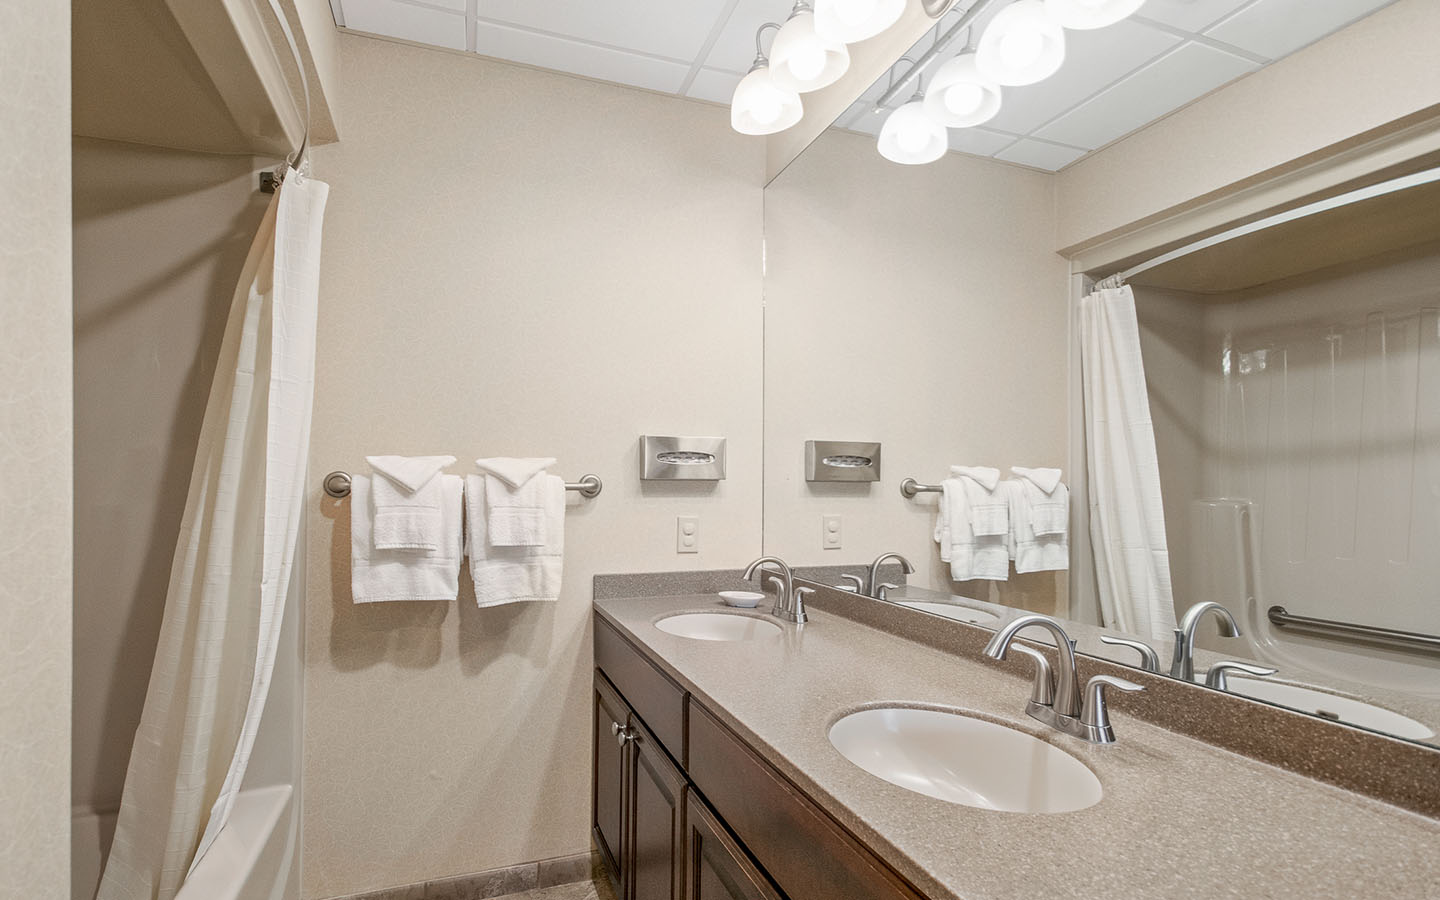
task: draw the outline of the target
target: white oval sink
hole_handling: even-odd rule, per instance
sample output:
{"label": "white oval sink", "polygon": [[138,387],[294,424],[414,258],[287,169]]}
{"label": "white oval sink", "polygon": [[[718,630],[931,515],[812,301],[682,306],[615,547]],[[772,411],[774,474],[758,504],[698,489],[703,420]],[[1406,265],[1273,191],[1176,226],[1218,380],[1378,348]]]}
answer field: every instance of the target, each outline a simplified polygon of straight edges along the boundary
{"label": "white oval sink", "polygon": [[1366,728],[1413,740],[1424,740],[1435,736],[1435,732],[1424,724],[1401,714],[1356,699],[1283,682],[1261,679],[1231,677],[1226,681],[1230,692]]}
{"label": "white oval sink", "polygon": [[718,641],[738,641],[774,637],[781,634],[781,628],[773,622],[753,616],[713,613],[687,613],[668,616],[656,622],[656,627],[666,633],[697,640]]}
{"label": "white oval sink", "polygon": [[989,810],[1031,813],[1063,813],[1087,808],[1102,799],[1100,780],[1083,763],[1061,749],[1021,731],[973,717],[938,710],[903,708],[874,708],[847,715],[830,727],[829,740],[845,758],[869,773],[900,787],[953,803]]}
{"label": "white oval sink", "polygon": [[970,624],[988,626],[998,623],[1000,617],[987,612],[955,604],[920,601],[902,600],[898,602],[902,605],[919,610]]}

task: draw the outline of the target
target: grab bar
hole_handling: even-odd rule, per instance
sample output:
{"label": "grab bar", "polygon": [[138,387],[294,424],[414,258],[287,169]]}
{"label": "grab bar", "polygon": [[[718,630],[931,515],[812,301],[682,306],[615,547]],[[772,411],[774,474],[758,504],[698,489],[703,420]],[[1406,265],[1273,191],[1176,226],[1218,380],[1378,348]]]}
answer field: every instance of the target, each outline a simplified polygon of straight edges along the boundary
{"label": "grab bar", "polygon": [[[326,475],[323,483],[324,493],[333,498],[340,499],[349,495],[351,490],[351,475],[344,471],[333,471]],[[585,474],[575,483],[564,483],[565,490],[578,492],[586,498],[593,498],[599,495],[603,488],[603,483],[597,475]]]}
{"label": "grab bar", "polygon": [[912,499],[919,493],[941,493],[944,489],[939,485],[934,485],[924,484],[911,477],[907,477],[900,483],[900,491],[903,496],[908,499]]}
{"label": "grab bar", "polygon": [[1271,623],[1278,627],[1310,632],[1327,637],[1380,643],[1440,655],[1440,636],[1289,614],[1284,607],[1276,605],[1268,608],[1267,615]]}

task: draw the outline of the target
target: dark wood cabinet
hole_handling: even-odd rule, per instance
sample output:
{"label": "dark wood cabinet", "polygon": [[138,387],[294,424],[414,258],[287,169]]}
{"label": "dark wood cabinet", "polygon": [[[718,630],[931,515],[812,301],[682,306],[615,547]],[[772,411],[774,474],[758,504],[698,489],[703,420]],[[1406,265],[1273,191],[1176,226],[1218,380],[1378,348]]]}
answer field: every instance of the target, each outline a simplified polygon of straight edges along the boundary
{"label": "dark wood cabinet", "polygon": [[592,802],[592,831],[594,840],[608,870],[616,881],[617,893],[625,897],[619,876],[627,861],[623,825],[628,802],[626,754],[624,746],[618,739],[620,730],[627,725],[628,707],[609,683],[598,672],[594,680]]}
{"label": "dark wood cabinet", "polygon": [[691,792],[687,805],[684,886],[684,900],[783,900],[782,895],[772,887],[765,876],[704,803]]}

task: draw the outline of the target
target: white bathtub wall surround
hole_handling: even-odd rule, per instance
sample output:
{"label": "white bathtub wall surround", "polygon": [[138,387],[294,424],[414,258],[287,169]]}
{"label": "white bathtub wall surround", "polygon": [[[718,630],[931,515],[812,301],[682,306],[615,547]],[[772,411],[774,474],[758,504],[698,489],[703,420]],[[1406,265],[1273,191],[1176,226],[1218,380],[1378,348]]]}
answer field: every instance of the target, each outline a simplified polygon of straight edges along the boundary
{"label": "white bathtub wall surround", "polygon": [[[590,583],[595,572],[741,567],[759,554],[761,437],[761,186],[764,146],[733,133],[723,108],[467,56],[342,33],[339,40],[346,137],[315,152],[316,169],[333,185],[323,266],[310,510],[303,898],[313,900],[448,879],[587,852],[591,693]],[[353,604],[349,587],[349,502],[325,497],[318,477],[331,470],[363,471],[363,454],[381,445],[391,452],[556,457],[553,473],[597,473],[605,491],[591,500],[566,492],[564,579],[557,601],[477,608],[471,577],[462,572],[458,604]],[[637,434],[727,435],[727,479],[719,482],[641,482]],[[699,516],[700,552],[676,554],[676,516]]]}
{"label": "white bathtub wall surround", "polygon": [[223,829],[242,786],[268,694],[298,547],[313,393],[316,301],[321,227],[328,185],[291,173],[268,209],[237,286],[200,437],[174,562],[155,663],[130,762],[115,835],[98,896],[105,899],[173,897]]}

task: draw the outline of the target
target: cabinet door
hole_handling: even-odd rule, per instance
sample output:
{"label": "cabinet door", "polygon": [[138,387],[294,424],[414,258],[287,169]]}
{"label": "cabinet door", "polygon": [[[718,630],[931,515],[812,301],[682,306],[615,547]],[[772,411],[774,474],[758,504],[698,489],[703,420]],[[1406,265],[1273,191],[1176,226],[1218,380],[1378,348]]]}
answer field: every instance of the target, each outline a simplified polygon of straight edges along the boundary
{"label": "cabinet door", "polygon": [[686,781],[651,733],[632,714],[631,718],[630,817],[630,870],[631,900],[681,900],[683,889],[683,864],[685,844],[685,809]]}
{"label": "cabinet door", "polygon": [[782,896],[730,835],[706,806],[691,789],[686,806],[686,831],[684,871],[684,900],[785,900]]}
{"label": "cabinet door", "polygon": [[621,896],[627,896],[623,884],[623,875],[628,860],[624,838],[628,788],[626,766],[627,751],[623,743],[617,741],[616,730],[628,723],[629,708],[598,671],[594,679],[592,801],[592,833],[603,860]]}

